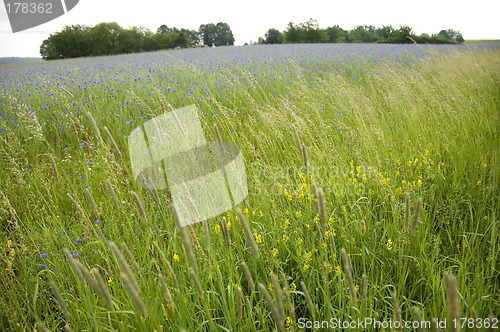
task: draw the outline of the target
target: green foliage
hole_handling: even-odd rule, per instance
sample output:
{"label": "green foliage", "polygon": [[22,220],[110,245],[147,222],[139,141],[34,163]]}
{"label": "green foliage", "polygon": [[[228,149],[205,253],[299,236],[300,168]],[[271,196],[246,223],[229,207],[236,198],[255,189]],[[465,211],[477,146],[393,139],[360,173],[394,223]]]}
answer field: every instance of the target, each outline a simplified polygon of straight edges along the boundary
{"label": "green foliage", "polygon": [[176,48],[183,48],[191,46],[195,46],[199,44],[199,39],[196,31],[184,29],[169,28],[165,25],[160,26],[154,35],[149,29],[141,27],[133,27],[129,29],[125,29],[113,21],[112,23],[100,23],[92,27],[76,25],[64,27],[62,31],[50,35],[48,39],[44,40],[39,49],[43,59],[48,60],[92,56],[110,55]]}
{"label": "green foliage", "polygon": [[223,46],[234,45],[234,37],[231,30],[229,24],[220,22],[216,24],[211,23],[200,25],[198,33],[204,45],[210,46]]}
{"label": "green foliage", "polygon": [[[266,33],[265,39],[259,39],[259,43],[273,44],[286,43],[389,43],[403,44],[416,43],[443,44],[463,43],[464,39],[460,33],[451,29],[443,30],[437,35],[430,36],[426,34],[419,35],[415,35],[411,27],[404,25],[395,30],[392,26],[384,26],[380,28],[364,25],[356,26],[353,30],[347,31],[341,28],[337,25],[323,29],[320,28],[316,20],[310,19],[307,22],[296,24],[290,21],[283,33],[275,29],[269,29]],[[284,36],[284,40],[279,39],[282,34]]]}
{"label": "green foliage", "polygon": [[283,35],[279,30],[272,28],[268,30],[265,35],[265,44],[282,44],[284,40],[284,36]]}

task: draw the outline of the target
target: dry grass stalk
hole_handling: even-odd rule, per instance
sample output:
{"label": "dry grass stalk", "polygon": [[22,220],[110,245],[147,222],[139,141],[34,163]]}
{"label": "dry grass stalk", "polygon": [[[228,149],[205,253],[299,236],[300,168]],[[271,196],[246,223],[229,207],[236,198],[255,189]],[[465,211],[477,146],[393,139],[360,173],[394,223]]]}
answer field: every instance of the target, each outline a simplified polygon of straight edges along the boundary
{"label": "dry grass stalk", "polygon": [[315,211],[319,214],[320,209],[319,205],[318,196],[318,188],[316,183],[314,181],[312,184],[312,190],[314,199],[315,207]]}
{"label": "dry grass stalk", "polygon": [[83,286],[85,282],[82,274],[78,265],[77,267],[76,261],[71,255],[68,249],[64,247],[63,252],[67,259],[73,271],[77,276],[82,286]]}
{"label": "dry grass stalk", "polygon": [[278,327],[279,331],[285,331],[284,326],[284,322],[285,321],[281,320],[281,316],[277,308],[272,299],[271,295],[266,287],[261,283],[258,284],[260,290],[264,297],[271,311],[272,316],[274,320]]}
{"label": "dry grass stalk", "polygon": [[422,199],[420,196],[417,201],[415,211],[413,218],[413,220],[411,232],[411,237],[414,237],[416,233],[417,228],[421,213],[422,207]]}
{"label": "dry grass stalk", "polygon": [[59,183],[59,175],[57,167],[57,165],[54,158],[52,154],[50,154],[49,157],[52,166],[54,178],[55,183]]}
{"label": "dry grass stalk", "polygon": [[100,238],[104,245],[107,247],[109,246],[109,241],[108,243],[107,239],[103,233],[99,225],[97,224],[95,224],[95,227]]}
{"label": "dry grass stalk", "polygon": [[306,148],[304,144],[302,144],[302,154],[304,162],[305,170],[305,174],[308,175],[309,167],[308,161],[307,152]]}
{"label": "dry grass stalk", "polygon": [[421,332],[425,332],[426,330],[425,325],[421,322],[423,322],[423,318],[421,312],[418,308],[419,307],[413,307],[414,311],[415,321],[420,322],[419,327],[420,325],[419,330]]}
{"label": "dry grass stalk", "polygon": [[40,332],[49,332],[49,330],[48,330],[43,322],[39,322],[38,321],[37,326]]}
{"label": "dry grass stalk", "polygon": [[185,228],[180,225],[180,221],[179,221],[175,207],[172,206],[173,215],[176,222],[180,237],[186,253],[190,262],[191,266],[197,274],[198,269],[197,268],[197,264],[196,259],[194,255],[192,247],[191,242],[186,232]]}
{"label": "dry grass stalk", "polygon": [[357,307],[357,301],[356,292],[353,280],[352,273],[352,268],[349,257],[348,256],[344,248],[342,248],[341,251],[342,261],[344,270],[349,287],[351,299],[354,307]]}
{"label": "dry grass stalk", "polygon": [[363,220],[361,220],[360,223],[360,230],[362,235],[364,235],[366,230],[366,222]]}
{"label": "dry grass stalk", "polygon": [[374,229],[372,235],[372,250],[375,251],[376,247],[376,239],[377,241],[376,229]]}
{"label": "dry grass stalk", "polygon": [[237,290],[237,302],[238,318],[241,322],[243,315],[243,303],[242,305],[243,293],[241,287],[238,287]]}
{"label": "dry grass stalk", "polygon": [[363,274],[361,279],[360,294],[360,299],[361,301],[364,297],[366,292],[367,286],[366,282],[366,278],[365,274]]}
{"label": "dry grass stalk", "polygon": [[409,228],[410,212],[410,193],[406,193],[406,197],[405,212],[405,229],[407,229]]}
{"label": "dry grass stalk", "polygon": [[168,287],[165,280],[164,276],[161,274],[160,273],[159,278],[163,289],[166,302],[168,307],[170,311],[174,312],[175,310],[174,302]]}
{"label": "dry grass stalk", "polygon": [[141,274],[139,266],[135,258],[132,253],[129,249],[125,242],[122,242],[122,248],[132,265],[137,275],[140,276]]}
{"label": "dry grass stalk", "polygon": [[[473,308],[471,308],[471,314],[474,321],[475,322],[477,322],[477,318],[478,318],[476,310]],[[479,324],[474,324],[474,330],[475,332],[479,332],[480,330],[478,326],[477,325]]]}
{"label": "dry grass stalk", "polygon": [[327,263],[325,262],[323,262],[323,271],[322,269],[323,275],[323,279],[325,287],[327,286],[328,282],[328,274]]}
{"label": "dry grass stalk", "polygon": [[110,294],[102,277],[98,269],[93,267],[92,272],[96,280],[97,284],[97,286],[100,288],[101,296],[107,303],[109,308],[113,308],[113,302]]}
{"label": "dry grass stalk", "polygon": [[64,318],[68,323],[70,320],[70,315],[65,302],[60,293],[54,281],[50,280],[49,283],[51,290],[63,313]]}
{"label": "dry grass stalk", "polygon": [[277,276],[274,272],[271,275],[271,280],[273,287],[274,296],[275,296],[276,305],[282,321],[285,321],[285,314],[282,296],[281,289],[279,285]]}
{"label": "dry grass stalk", "polygon": [[73,332],[73,331],[70,326],[66,324],[64,327],[64,331],[67,332]]}
{"label": "dry grass stalk", "polygon": [[115,192],[113,188],[109,179],[107,179],[106,182],[106,184],[108,191],[110,194],[113,201],[113,203],[116,209],[119,209],[119,205],[116,197]]}
{"label": "dry grass stalk", "polygon": [[401,331],[402,331],[402,312],[397,300],[396,293],[391,291],[390,294],[391,296],[394,313],[395,321],[396,321],[400,322],[398,330]]}
{"label": "dry grass stalk", "polygon": [[199,295],[203,300],[204,297],[204,293],[198,278],[197,274],[191,266],[189,270],[189,271],[195,285],[195,287]]}
{"label": "dry grass stalk", "polygon": [[293,322],[296,322],[296,319],[294,307],[292,301],[291,302],[291,297],[289,292],[289,288],[286,276],[282,271],[281,276],[282,274],[283,286],[283,290],[284,292],[287,305],[290,316]]}
{"label": "dry grass stalk", "polygon": [[85,194],[95,216],[99,216],[99,213],[92,194],[88,189],[89,188],[85,188]]}
{"label": "dry grass stalk", "polygon": [[140,199],[138,195],[133,191],[131,191],[131,193],[133,197],[138,209],[141,216],[144,220],[145,221],[147,222],[147,217],[144,208]]}
{"label": "dry grass stalk", "polygon": [[133,274],[133,273],[129,265],[124,258],[122,254],[117,246],[114,242],[110,242],[110,247],[114,253],[121,266],[128,278],[132,286],[137,293],[139,293],[140,289],[137,281]]}
{"label": "dry grass stalk", "polygon": [[[453,274],[445,272],[444,274],[446,286],[447,302],[450,321],[454,320],[459,321],[461,316],[461,311],[456,278]],[[461,324],[452,324],[452,331],[460,332],[461,328]]]}
{"label": "dry grass stalk", "polygon": [[92,127],[95,134],[98,139],[99,143],[103,144],[103,140],[100,133],[99,129],[92,114],[89,112],[87,112],[87,115],[91,124]]}
{"label": "dry grass stalk", "polygon": [[210,235],[209,231],[208,224],[207,220],[203,220],[202,223],[203,223],[205,239],[207,250],[208,251],[210,251],[211,244]]}
{"label": "dry grass stalk", "polygon": [[255,285],[249,269],[246,263],[246,262],[242,261],[241,264],[242,267],[249,286],[250,293],[254,292],[255,288]]}
{"label": "dry grass stalk", "polygon": [[121,159],[122,158],[122,154],[118,146],[111,133],[106,126],[105,128],[104,126],[104,130],[114,150],[117,157],[117,158]]}
{"label": "dry grass stalk", "polygon": [[220,226],[222,231],[223,237],[227,246],[230,247],[231,245],[231,241],[228,227],[226,218],[224,216],[221,221],[219,221]]}
{"label": "dry grass stalk", "polygon": [[332,248],[332,252],[335,256],[336,254],[336,248],[335,244],[334,237],[333,233],[330,233],[329,235],[331,247]]}
{"label": "dry grass stalk", "polygon": [[160,206],[161,202],[159,196],[158,197],[158,192],[151,177],[148,177],[147,182],[148,180],[148,185],[150,189],[151,194],[154,201],[157,206]]}
{"label": "dry grass stalk", "polygon": [[438,323],[438,322],[436,318],[432,318],[431,323],[431,327],[433,332],[439,332]]}
{"label": "dry grass stalk", "polygon": [[148,313],[144,304],[140,296],[133,283],[129,278],[126,273],[122,272],[120,272],[120,279],[122,280],[127,292],[128,292],[137,308],[139,309],[144,317],[147,317]]}
{"label": "dry grass stalk", "polygon": [[293,133],[295,141],[297,146],[298,151],[302,156],[302,143],[301,143],[299,135],[297,130],[295,126],[296,125],[292,125]]}
{"label": "dry grass stalk", "polygon": [[85,213],[78,203],[72,196],[70,193],[67,193],[67,195],[70,200],[76,208],[77,210],[84,219],[85,217]]}
{"label": "dry grass stalk", "polygon": [[327,218],[325,200],[324,194],[322,188],[318,188],[317,190],[318,202],[319,211],[321,223],[322,231],[323,234],[325,234],[327,230]]}
{"label": "dry grass stalk", "polygon": [[315,309],[309,292],[303,280],[302,282],[301,280],[300,284],[305,297],[308,308],[312,318],[316,317],[315,316]]}
{"label": "dry grass stalk", "polygon": [[237,207],[236,211],[239,218],[245,234],[247,241],[249,244],[255,257],[258,258],[260,257],[260,253],[256,242],[250,229],[248,225],[245,217],[241,210]]}

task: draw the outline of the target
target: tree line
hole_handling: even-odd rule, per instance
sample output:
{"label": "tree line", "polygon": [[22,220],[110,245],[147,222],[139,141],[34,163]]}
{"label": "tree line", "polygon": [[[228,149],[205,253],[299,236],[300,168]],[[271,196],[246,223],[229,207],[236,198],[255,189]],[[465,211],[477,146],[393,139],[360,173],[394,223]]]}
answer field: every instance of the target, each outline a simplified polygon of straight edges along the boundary
{"label": "tree line", "polygon": [[50,35],[40,46],[40,52],[43,59],[48,60],[80,57],[109,55],[142,52],[178,48],[183,48],[200,45],[215,46],[234,45],[234,38],[229,25],[221,22],[217,23],[202,24],[197,31],[186,29],[169,28],[165,25],[160,26],[155,33],[145,28],[139,27],[123,28],[115,22],[110,23],[100,23],[94,26],[77,25],[65,26],[61,31]]}
{"label": "tree line", "polygon": [[460,32],[451,29],[445,30],[441,30],[439,33],[430,35],[426,34],[416,35],[410,27],[406,26],[402,26],[396,30],[393,26],[382,26],[380,29],[370,25],[361,25],[356,27],[352,30],[344,30],[337,25],[323,29],[320,28],[316,20],[311,19],[306,22],[298,24],[290,22],[287,27],[283,32],[273,28],[269,29],[265,34],[265,38],[259,37],[257,44],[264,44],[301,43],[391,43],[404,44],[408,43],[429,44],[452,44],[463,43],[464,39]]}

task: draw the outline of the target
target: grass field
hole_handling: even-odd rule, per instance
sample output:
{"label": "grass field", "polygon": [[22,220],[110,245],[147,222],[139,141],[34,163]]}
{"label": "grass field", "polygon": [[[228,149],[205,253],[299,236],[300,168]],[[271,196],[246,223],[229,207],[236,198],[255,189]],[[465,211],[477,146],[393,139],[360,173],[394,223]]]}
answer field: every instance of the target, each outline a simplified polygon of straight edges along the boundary
{"label": "grass field", "polygon": [[[391,45],[285,45],[182,50],[100,58],[79,59],[0,67],[0,262],[0,326],[3,331],[175,331],[252,331],[324,329],[339,330],[333,323],[370,319],[393,325],[352,325],[354,331],[399,330],[397,322],[414,324],[421,320],[458,332],[453,323],[464,323],[463,332],[478,326],[499,328],[500,308],[499,196],[500,50],[494,47]],[[168,190],[149,191],[137,186],[130,166],[128,138],[132,130],[166,111],[195,104],[207,141],[217,141],[215,123],[223,140],[240,146],[246,167],[248,194],[244,204],[217,217],[185,228],[176,228]]]}

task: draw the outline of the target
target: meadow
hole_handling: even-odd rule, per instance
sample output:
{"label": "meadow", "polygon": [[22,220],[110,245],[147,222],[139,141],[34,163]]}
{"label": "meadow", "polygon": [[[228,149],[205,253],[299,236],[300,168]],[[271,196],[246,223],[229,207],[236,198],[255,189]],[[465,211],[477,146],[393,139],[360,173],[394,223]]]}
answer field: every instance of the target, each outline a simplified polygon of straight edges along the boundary
{"label": "meadow", "polygon": [[[349,330],[418,330],[415,325],[400,328],[396,322],[428,322],[427,330],[461,330],[452,323],[463,323],[462,331],[500,328],[499,134],[500,122],[500,49],[496,46],[455,46],[325,44],[205,48],[0,66],[0,328],[5,331],[270,331],[326,330],[332,319],[347,322],[369,319],[393,323],[389,326],[356,326]],[[148,190],[138,186],[131,172],[128,139],[132,130],[164,112],[195,104],[207,141],[235,142],[243,153],[249,192],[243,204],[207,221],[183,228],[176,227],[169,190]]]}

